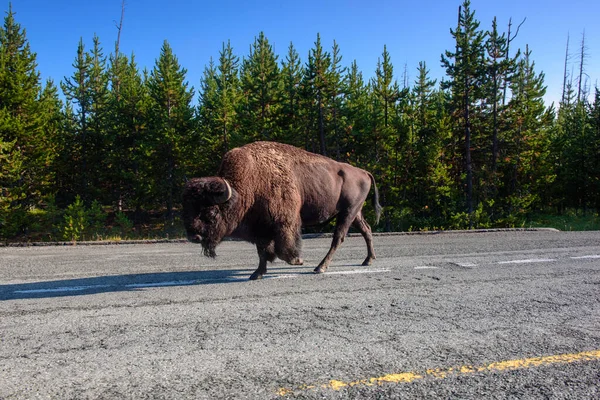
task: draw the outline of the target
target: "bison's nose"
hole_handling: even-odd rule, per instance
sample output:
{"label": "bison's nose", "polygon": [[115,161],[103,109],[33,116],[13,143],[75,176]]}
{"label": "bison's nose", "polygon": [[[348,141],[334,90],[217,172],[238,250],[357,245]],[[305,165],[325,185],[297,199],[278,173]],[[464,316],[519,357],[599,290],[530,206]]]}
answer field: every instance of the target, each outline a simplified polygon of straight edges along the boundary
{"label": "bison's nose", "polygon": [[200,243],[201,241],[201,236],[197,234],[188,234],[187,237],[188,241],[192,242],[193,243]]}

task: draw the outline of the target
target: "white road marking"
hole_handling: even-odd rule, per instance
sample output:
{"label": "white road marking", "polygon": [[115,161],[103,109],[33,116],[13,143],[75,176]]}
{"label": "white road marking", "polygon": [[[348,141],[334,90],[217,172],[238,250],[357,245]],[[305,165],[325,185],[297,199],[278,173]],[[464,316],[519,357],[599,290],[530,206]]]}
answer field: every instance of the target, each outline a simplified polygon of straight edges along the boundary
{"label": "white road marking", "polygon": [[600,259],[600,255],[588,255],[584,256],[579,256],[569,257],[572,259]]}
{"label": "white road marking", "polygon": [[455,264],[461,267],[476,267],[477,265],[477,264],[469,262],[456,262],[453,264]]}
{"label": "white road marking", "polygon": [[288,274],[284,275],[268,275],[263,278],[274,279],[283,279],[296,278],[300,276],[299,274]]}
{"label": "white road marking", "polygon": [[112,285],[89,285],[87,286],[80,286],[62,287],[43,289],[16,290],[14,293],[23,294],[48,293],[59,292],[64,292],[83,291],[93,289],[106,288]]}
{"label": "white road marking", "polygon": [[[239,281],[247,281],[246,277],[230,277],[226,278],[220,278],[201,280],[169,281],[145,283],[136,283],[123,285],[123,287],[136,289],[139,288],[145,288],[175,286],[184,286],[216,281],[232,282]],[[81,285],[79,286],[73,286],[20,290],[13,291],[16,294],[37,294],[48,293],[75,292],[113,287],[118,287],[121,285]],[[325,275],[343,275],[364,274],[390,272],[390,269],[355,269],[357,270],[339,271],[328,271]],[[520,260],[499,261],[497,264],[521,264],[532,263],[553,262],[558,261],[555,259],[524,259]],[[264,278],[275,279],[291,279],[299,277],[299,274],[286,274],[284,275],[268,275]],[[571,256],[570,258],[575,260],[582,259],[600,259],[600,255],[585,255],[583,256]],[[466,262],[462,263],[457,262],[453,263],[462,267],[476,267],[477,264]],[[439,269],[438,266],[415,266],[414,270],[429,269]]]}
{"label": "white road marking", "polygon": [[343,275],[362,274],[379,273],[388,272],[391,270],[389,269],[358,269],[360,270],[339,271],[330,271],[332,272],[327,271],[324,275]]}
{"label": "white road marking", "polygon": [[124,287],[131,288],[148,288],[152,287],[173,286],[181,286],[197,284],[203,282],[199,280],[190,280],[186,281],[169,281],[149,283],[144,283],[128,284]]}
{"label": "white road marking", "polygon": [[555,259],[525,259],[521,260],[517,260],[503,261],[498,262],[498,264],[519,264],[532,263],[551,262],[558,261]]}

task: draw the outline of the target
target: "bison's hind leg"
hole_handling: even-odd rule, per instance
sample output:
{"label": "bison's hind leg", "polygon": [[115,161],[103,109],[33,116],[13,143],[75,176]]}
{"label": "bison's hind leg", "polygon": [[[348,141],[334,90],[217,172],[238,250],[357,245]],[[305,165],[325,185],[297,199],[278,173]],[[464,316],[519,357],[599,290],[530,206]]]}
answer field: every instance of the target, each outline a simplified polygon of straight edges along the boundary
{"label": "bison's hind leg", "polygon": [[262,279],[263,275],[267,273],[267,262],[272,262],[276,259],[275,248],[275,244],[273,240],[269,242],[260,242],[256,244],[259,257],[259,265],[255,272],[250,276],[250,280],[255,280]]}
{"label": "bison's hind leg", "polygon": [[352,224],[352,226],[360,232],[365,240],[367,247],[368,254],[362,265],[365,266],[371,265],[373,260],[376,258],[373,246],[372,233],[371,228],[364,218],[361,211],[357,215]]}
{"label": "bison's hind leg", "polygon": [[360,231],[366,242],[368,253],[367,257],[362,264],[364,266],[370,265],[375,258],[372,240],[372,232],[370,227],[364,218],[361,210],[362,202],[357,210],[338,215],[331,248],[325,257],[313,272],[318,273],[324,273],[327,269],[331,261],[336,250],[344,240],[350,226],[351,225],[356,229]]}

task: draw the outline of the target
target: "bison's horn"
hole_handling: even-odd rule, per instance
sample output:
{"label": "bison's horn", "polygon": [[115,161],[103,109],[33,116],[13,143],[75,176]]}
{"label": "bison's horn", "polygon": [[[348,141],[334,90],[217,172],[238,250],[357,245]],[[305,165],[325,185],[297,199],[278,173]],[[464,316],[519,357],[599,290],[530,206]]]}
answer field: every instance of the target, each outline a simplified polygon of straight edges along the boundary
{"label": "bison's horn", "polygon": [[219,193],[219,194],[214,200],[216,205],[217,204],[221,204],[226,202],[230,200],[232,196],[232,190],[230,185],[227,180],[226,180],[222,178],[223,182],[225,183],[226,189],[224,193]]}
{"label": "bison's horn", "polygon": [[232,190],[230,185],[228,181],[224,179],[223,179],[226,185],[227,189],[227,196],[225,201],[229,201],[231,199],[232,195]]}

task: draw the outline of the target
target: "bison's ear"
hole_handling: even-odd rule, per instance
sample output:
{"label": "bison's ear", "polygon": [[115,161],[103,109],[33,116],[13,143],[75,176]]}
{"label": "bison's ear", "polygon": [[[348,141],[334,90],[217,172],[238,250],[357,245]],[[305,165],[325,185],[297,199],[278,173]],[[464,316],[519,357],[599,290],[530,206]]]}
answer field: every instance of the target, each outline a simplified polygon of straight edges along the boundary
{"label": "bison's ear", "polygon": [[193,199],[197,203],[202,206],[210,206],[227,202],[231,198],[232,190],[229,184],[225,179],[218,177],[211,177],[207,178],[195,178],[188,181],[185,186],[184,193],[184,197]]}

